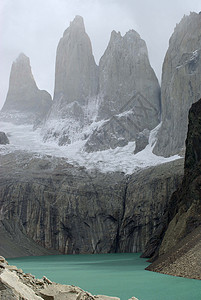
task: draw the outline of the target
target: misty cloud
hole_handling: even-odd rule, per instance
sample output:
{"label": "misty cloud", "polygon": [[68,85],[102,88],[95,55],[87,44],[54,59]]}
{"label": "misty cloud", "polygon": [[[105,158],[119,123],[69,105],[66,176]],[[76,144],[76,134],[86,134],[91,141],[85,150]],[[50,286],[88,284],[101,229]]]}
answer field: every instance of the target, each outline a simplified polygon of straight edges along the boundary
{"label": "misty cloud", "polygon": [[37,0],[1,0],[0,7],[0,61],[1,65],[0,76],[1,83],[0,98],[0,108],[5,100],[8,87],[9,75],[12,62],[16,59],[20,52],[24,52],[30,59],[34,76],[39,88],[47,90],[53,94],[54,82],[54,74],[56,50],[59,40],[62,36],[64,31],[77,14],[84,17],[86,30],[92,42],[93,52],[97,63],[104,52],[107,46],[112,29],[119,31],[123,34],[130,29],[135,29],[147,43],[151,63],[158,76],[160,76],[163,59],[168,46],[168,41],[174,29],[175,25],[179,22],[183,15],[193,11],[199,12],[201,6],[199,0],[185,1],[178,0],[176,1],[143,1],[129,0],[125,1],[117,0],[47,0],[43,1]]}

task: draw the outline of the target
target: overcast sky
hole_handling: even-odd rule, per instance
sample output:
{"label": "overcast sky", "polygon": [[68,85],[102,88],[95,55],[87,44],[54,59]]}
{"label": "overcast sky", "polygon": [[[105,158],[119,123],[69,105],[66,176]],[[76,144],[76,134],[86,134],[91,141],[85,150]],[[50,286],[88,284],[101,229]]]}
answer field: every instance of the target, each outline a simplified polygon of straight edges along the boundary
{"label": "overcast sky", "polygon": [[91,39],[95,59],[98,64],[100,58],[103,54],[107,46],[110,36],[112,30],[120,31],[123,35],[130,29],[136,30],[147,43],[151,64],[160,80],[163,59],[168,46],[168,42],[176,24],[179,23],[184,14],[188,15],[192,11],[198,12],[201,11],[201,0],[90,0],[0,0],[0,109],[5,101],[8,88],[10,70],[12,63],[21,52],[25,53],[30,59],[33,74],[37,84],[40,89],[44,89],[53,94],[54,84],[54,74],[56,50],[59,40],[62,36],[64,31],[77,14],[84,17],[86,31]]}

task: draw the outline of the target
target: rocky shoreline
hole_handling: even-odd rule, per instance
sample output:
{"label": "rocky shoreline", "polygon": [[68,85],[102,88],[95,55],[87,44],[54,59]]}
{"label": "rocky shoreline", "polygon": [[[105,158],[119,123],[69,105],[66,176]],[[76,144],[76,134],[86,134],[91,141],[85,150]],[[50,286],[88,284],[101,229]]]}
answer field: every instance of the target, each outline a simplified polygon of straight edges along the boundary
{"label": "rocky shoreline", "polygon": [[168,253],[161,256],[158,260],[147,267],[146,270],[157,272],[169,275],[188,278],[191,279],[196,279],[201,280],[201,259],[200,261],[201,253],[201,226],[200,226],[191,233],[184,239],[174,247]]}
{"label": "rocky shoreline", "polygon": [[[78,287],[71,285],[64,285],[52,282],[45,276],[41,279],[36,279],[32,274],[26,273],[14,266],[9,265],[4,257],[0,256],[0,299],[10,299],[15,300],[19,299],[28,300],[38,300],[42,299],[47,300],[66,300],[64,299],[73,300],[121,300],[117,297],[111,297],[103,295],[97,295],[95,296],[85,291]],[[138,300],[137,298],[133,297],[129,300]]]}

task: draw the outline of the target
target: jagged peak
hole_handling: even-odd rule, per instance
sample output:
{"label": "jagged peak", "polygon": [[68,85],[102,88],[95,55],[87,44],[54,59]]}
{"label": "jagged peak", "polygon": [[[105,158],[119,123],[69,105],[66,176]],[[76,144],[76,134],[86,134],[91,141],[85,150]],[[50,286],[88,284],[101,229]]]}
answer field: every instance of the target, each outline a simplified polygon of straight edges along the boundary
{"label": "jagged peak", "polygon": [[126,33],[124,36],[124,38],[132,38],[130,37],[135,38],[141,39],[140,35],[133,29],[132,29],[127,32]]}
{"label": "jagged peak", "polygon": [[15,61],[15,63],[21,62],[25,62],[29,63],[30,61],[29,57],[27,57],[23,52],[19,54]]}
{"label": "jagged peak", "polygon": [[70,26],[74,26],[83,27],[84,28],[85,27],[84,24],[84,20],[82,16],[76,15],[73,21],[70,22]]}
{"label": "jagged peak", "polygon": [[64,35],[63,35],[64,37],[67,33],[72,32],[76,32],[74,31],[78,32],[85,33],[85,28],[84,21],[83,17],[82,17],[78,15],[76,16],[75,16],[74,20],[70,22],[70,26],[64,31]]}
{"label": "jagged peak", "polygon": [[194,12],[190,12],[190,14],[189,15],[185,15],[184,13],[184,15],[180,21],[181,22],[177,23],[175,29],[174,27],[174,31],[179,27],[183,26],[186,22],[188,22],[200,20],[201,14],[201,12],[198,13]]}
{"label": "jagged peak", "polygon": [[125,39],[133,39],[131,40],[137,39],[141,39],[140,35],[134,30],[132,29],[130,30],[123,36],[121,34],[118,30],[118,32],[114,30],[111,33],[110,43],[111,42],[113,42]]}
{"label": "jagged peak", "polygon": [[113,39],[122,38],[121,34],[118,30],[118,32],[114,30],[111,32],[111,39]]}

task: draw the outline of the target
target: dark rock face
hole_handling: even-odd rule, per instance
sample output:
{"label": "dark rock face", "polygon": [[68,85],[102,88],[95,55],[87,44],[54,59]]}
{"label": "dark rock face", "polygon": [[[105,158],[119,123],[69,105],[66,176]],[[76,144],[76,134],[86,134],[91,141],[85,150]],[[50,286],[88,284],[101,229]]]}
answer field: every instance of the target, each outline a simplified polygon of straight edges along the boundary
{"label": "dark rock face", "polygon": [[6,210],[5,206],[1,208],[0,217],[0,234],[1,238],[0,249],[0,253],[8,258],[16,257],[31,256],[51,255],[60,254],[58,251],[51,249],[47,249],[43,247],[36,242],[31,238],[28,237],[21,223],[17,217],[18,220],[13,219],[5,218]]}
{"label": "dark rock face", "polygon": [[130,179],[126,192],[125,210],[120,229],[119,246],[119,252],[137,252],[144,251],[146,243],[152,235],[160,226],[163,213],[165,207],[169,201],[171,195],[171,191],[174,191],[176,187],[180,185],[183,175],[183,159],[175,161],[140,171],[138,174],[133,174]]}
{"label": "dark rock face", "polygon": [[141,151],[148,145],[149,139],[149,131],[145,129],[142,133],[141,131],[136,138],[136,146],[134,151],[134,155],[135,154]]}
{"label": "dark rock face", "polygon": [[192,104],[198,100],[201,96],[201,33],[200,29],[201,25],[201,14],[192,13],[188,16],[185,16],[177,26],[169,42],[169,47],[165,57],[163,66],[161,90],[162,112],[162,125],[158,135],[158,142],[154,149],[154,153],[165,156],[169,156],[180,152],[185,145],[185,140],[187,135],[188,123],[188,112]]}
{"label": "dark rock face", "polygon": [[0,144],[7,145],[5,144],[9,144],[9,140],[5,133],[4,132],[0,132]]}
{"label": "dark rock face", "polygon": [[182,183],[176,192],[174,192],[167,207],[166,207],[162,221],[160,230],[156,232],[147,246],[145,256],[153,255],[158,256],[157,255],[161,256],[164,254],[168,254],[171,249],[184,239],[187,235],[193,233],[195,229],[201,225],[201,194],[200,190],[201,184],[201,155],[200,151],[201,143],[201,99],[198,102],[192,105],[189,114],[189,121],[187,138],[186,143],[186,148],[184,176]]}
{"label": "dark rock face", "polygon": [[29,58],[25,54],[20,54],[19,56],[13,64],[11,70],[9,84],[9,88],[6,100],[2,109],[2,113],[1,117],[5,119],[12,119],[12,114],[15,120],[17,113],[23,117],[23,113],[27,119],[28,122],[32,122],[36,119],[40,117],[41,119],[47,113],[52,104],[51,97],[47,92],[43,90],[39,90],[36,84],[32,74]]}
{"label": "dark rock face", "polygon": [[[182,173],[182,160],[141,171],[130,177],[126,177],[123,173],[102,174],[96,171],[89,172],[82,168],[74,167],[62,159],[48,157],[40,158],[19,152],[14,154],[9,154],[1,157],[0,199],[1,213],[1,222],[5,229],[8,224],[12,224],[12,231],[16,233],[15,236],[21,238],[21,232],[29,239],[48,249],[52,248],[66,254],[79,253],[98,253],[142,251],[149,238],[160,222],[161,212],[170,195],[178,186]],[[151,199],[161,199],[156,201]]]}

